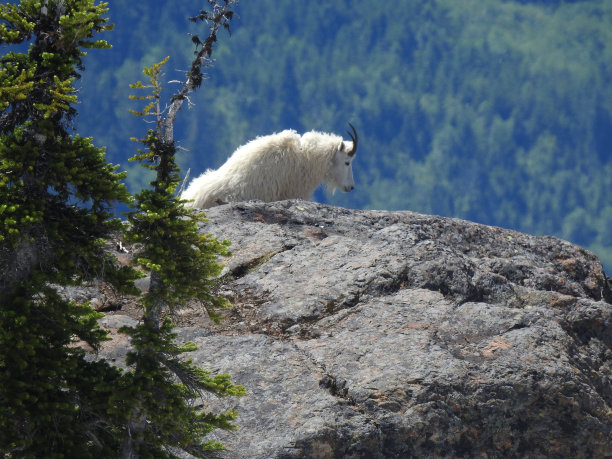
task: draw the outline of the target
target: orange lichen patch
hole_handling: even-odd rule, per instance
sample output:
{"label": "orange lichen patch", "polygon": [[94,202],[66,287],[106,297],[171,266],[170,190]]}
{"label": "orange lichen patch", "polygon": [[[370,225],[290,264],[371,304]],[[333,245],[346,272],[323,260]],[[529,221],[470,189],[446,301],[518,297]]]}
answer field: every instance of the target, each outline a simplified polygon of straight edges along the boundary
{"label": "orange lichen patch", "polygon": [[578,265],[578,261],[575,259],[571,258],[569,259],[558,259],[556,260],[560,262],[564,269],[569,270],[575,270],[577,265]]}
{"label": "orange lichen patch", "polygon": [[484,356],[489,358],[494,356],[497,351],[510,348],[513,346],[507,342],[500,337],[496,337],[481,351]]}

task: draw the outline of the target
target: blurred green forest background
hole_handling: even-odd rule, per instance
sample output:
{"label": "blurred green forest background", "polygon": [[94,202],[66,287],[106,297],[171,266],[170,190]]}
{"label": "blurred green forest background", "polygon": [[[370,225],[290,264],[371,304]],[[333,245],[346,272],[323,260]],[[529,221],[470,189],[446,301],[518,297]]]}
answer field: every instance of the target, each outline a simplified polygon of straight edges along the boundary
{"label": "blurred green forest background", "polygon": [[[192,179],[208,168],[219,167],[234,149],[254,137],[292,128],[301,132],[313,129],[344,134],[349,120],[358,129],[360,145],[354,165],[356,190],[349,194],[317,192],[314,199],[351,208],[400,209],[460,218],[535,234],[556,235],[586,247],[602,257],[608,273],[612,272],[612,1],[406,0],[397,3],[360,0],[307,1],[241,0],[232,23],[232,35],[222,34],[204,85],[191,99],[192,107],[179,115],[175,136],[184,150],[178,160],[185,172],[190,167]],[[201,8],[205,1],[152,1],[110,0],[110,17],[116,29],[104,37],[114,45],[113,50],[93,51],[86,57],[76,129],[83,135],[93,136],[96,144],[107,146],[108,159],[129,171],[128,186],[137,192],[147,180],[142,169],[126,161],[137,148],[128,138],[141,135],[147,127],[127,110],[136,106],[128,98],[128,84],[143,78],[142,69],[171,55],[166,71],[166,80],[182,80],[194,50],[189,34],[203,30],[186,20]],[[165,88],[168,95],[175,89],[170,82]]]}

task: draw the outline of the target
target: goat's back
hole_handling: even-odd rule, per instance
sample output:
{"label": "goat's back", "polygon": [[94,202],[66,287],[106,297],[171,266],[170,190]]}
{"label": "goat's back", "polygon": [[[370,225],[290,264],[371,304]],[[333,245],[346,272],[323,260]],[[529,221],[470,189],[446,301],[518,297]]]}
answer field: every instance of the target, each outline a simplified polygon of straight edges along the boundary
{"label": "goat's back", "polygon": [[308,199],[311,195],[301,185],[303,181],[305,157],[300,156],[300,136],[296,131],[288,130],[275,134],[259,137],[238,148],[226,162],[218,170],[209,170],[192,181],[180,198],[193,201],[190,206],[201,208],[211,207],[221,202],[238,201],[256,199],[264,201],[273,201],[294,198]]}

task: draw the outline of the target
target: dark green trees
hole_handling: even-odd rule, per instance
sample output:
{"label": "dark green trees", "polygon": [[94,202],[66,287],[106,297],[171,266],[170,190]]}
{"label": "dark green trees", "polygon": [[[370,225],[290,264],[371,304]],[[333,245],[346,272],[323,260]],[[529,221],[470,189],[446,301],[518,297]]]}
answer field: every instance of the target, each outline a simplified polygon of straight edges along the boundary
{"label": "dark green trees", "polygon": [[[354,165],[356,189],[349,194],[337,193],[328,201],[351,208],[404,209],[457,217],[537,234],[549,234],[567,238],[596,252],[612,272],[612,202],[609,198],[612,176],[612,1],[412,0],[394,3],[392,8],[372,8],[368,0],[358,0],[317,3],[261,0],[239,3],[235,11],[246,26],[237,28],[230,42],[220,42],[210,79],[179,135],[191,151],[181,156],[182,166],[199,172],[220,166],[235,148],[255,137],[290,128],[303,132],[312,129],[341,132],[346,120],[359,120],[363,146]],[[121,73],[102,62],[90,62],[103,76],[85,83],[84,91],[105,92],[120,75],[139,72],[140,61],[152,51],[147,41],[137,39],[155,27],[161,57],[174,52],[184,38],[184,28],[168,26],[179,3],[165,3],[136,22],[134,13],[117,17],[117,42],[131,44],[116,51],[123,55]],[[89,127],[99,136],[119,130],[134,132],[129,120],[107,116],[116,123]],[[92,109],[115,113],[120,102],[114,99]],[[130,11],[128,0],[113,0],[118,9]],[[173,55],[174,68],[188,67]],[[129,183],[138,185],[137,174],[130,174]],[[324,193],[316,193],[315,200],[326,200]]]}
{"label": "dark green trees", "polygon": [[110,219],[110,205],[115,201],[127,201],[129,196],[115,167],[106,162],[103,149],[93,147],[91,139],[70,134],[70,123],[77,97],[73,83],[82,68],[83,48],[108,48],[107,42],[93,40],[94,35],[107,29],[104,4],[95,6],[93,0],[45,1],[24,0],[18,4],[0,4],[0,43],[22,46],[0,58],[0,268],[0,450],[12,456],[46,457],[53,456],[87,457],[94,454],[109,454],[117,445],[114,418],[107,413],[108,399],[120,375],[119,371],[103,362],[85,361],[84,342],[96,350],[105,335],[95,323],[98,316],[88,305],[77,305],[62,298],[56,291],[59,286],[81,282],[104,273],[120,286],[131,271],[116,269],[112,260],[102,253],[102,243],[111,231],[118,229],[120,222]]}

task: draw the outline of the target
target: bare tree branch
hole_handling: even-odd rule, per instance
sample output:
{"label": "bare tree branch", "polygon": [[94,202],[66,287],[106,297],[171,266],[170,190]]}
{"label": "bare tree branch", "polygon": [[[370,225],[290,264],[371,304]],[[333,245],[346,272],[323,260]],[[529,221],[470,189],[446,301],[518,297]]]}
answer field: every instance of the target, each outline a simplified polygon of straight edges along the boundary
{"label": "bare tree branch", "polygon": [[192,40],[196,45],[196,56],[193,61],[190,69],[187,74],[187,79],[183,84],[182,89],[172,97],[168,112],[163,122],[163,142],[168,143],[173,142],[173,134],[175,119],[189,93],[200,87],[203,79],[202,68],[209,65],[214,43],[216,42],[218,30],[222,27],[230,32],[229,23],[234,14],[231,10],[238,0],[222,0],[222,2],[208,0],[212,7],[212,13],[205,10],[201,10],[199,15],[188,19],[194,22],[201,21],[207,23],[210,31],[208,37],[202,42],[199,37],[193,35]]}

